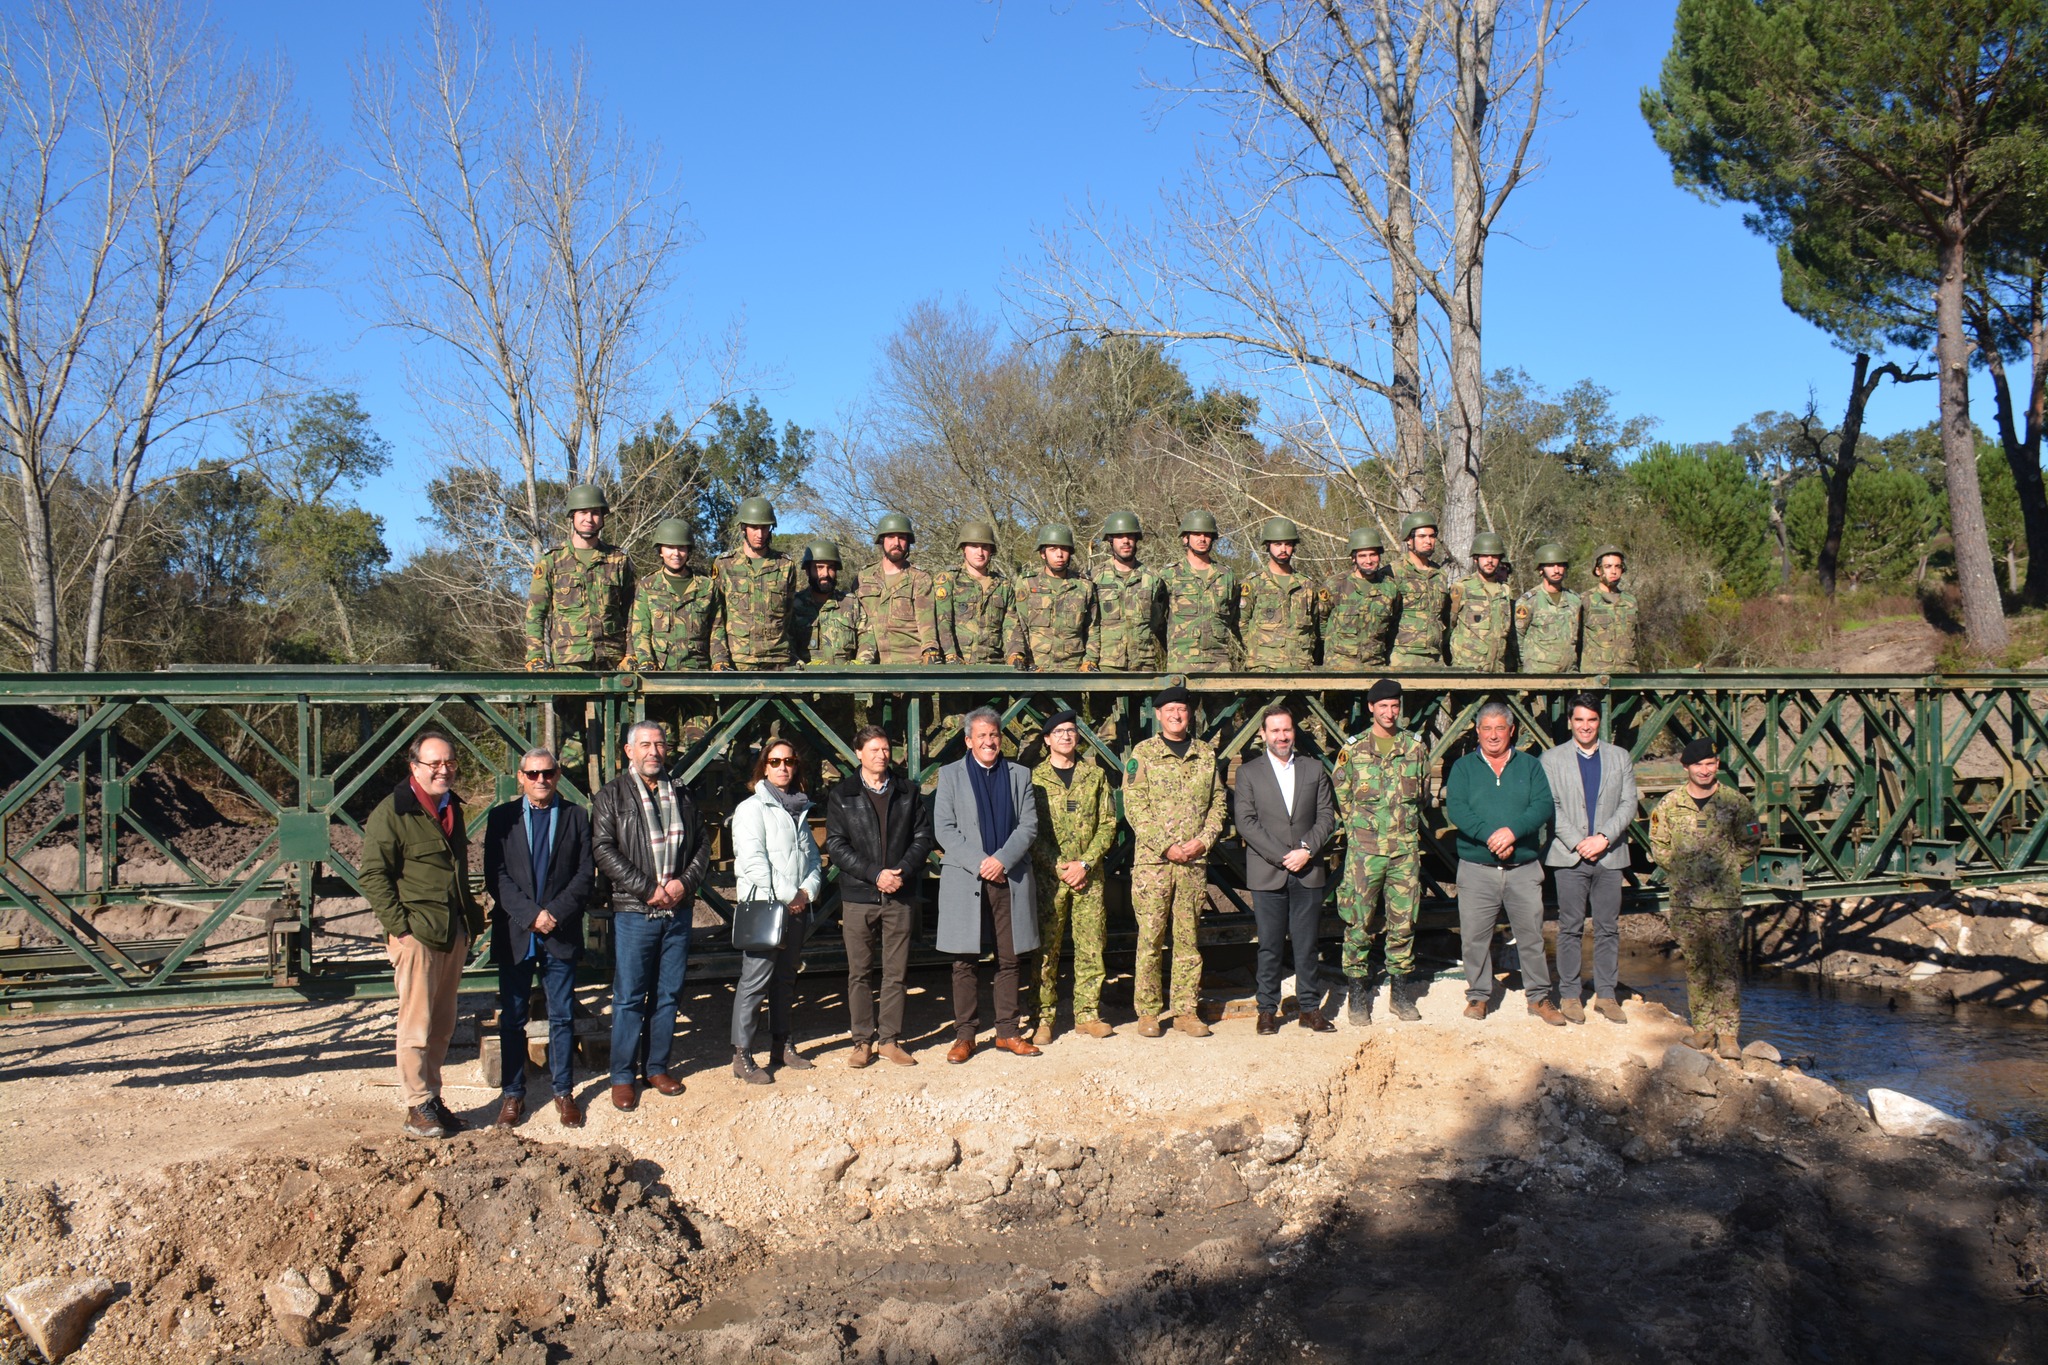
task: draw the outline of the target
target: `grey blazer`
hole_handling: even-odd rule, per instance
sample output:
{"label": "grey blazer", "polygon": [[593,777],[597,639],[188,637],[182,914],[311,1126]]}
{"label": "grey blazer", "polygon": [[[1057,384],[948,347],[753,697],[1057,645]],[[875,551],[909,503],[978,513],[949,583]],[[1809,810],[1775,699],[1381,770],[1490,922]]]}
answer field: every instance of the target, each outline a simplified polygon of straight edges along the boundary
{"label": "grey blazer", "polygon": [[[984,939],[978,868],[985,857],[973,790],[965,765],[976,761],[969,755],[940,769],[936,791],[934,823],[935,838],[944,855],[940,873],[936,946],[941,952],[978,954],[993,949]],[[1040,948],[1034,876],[1031,853],[1037,832],[1037,809],[1028,768],[1003,758],[1017,821],[1015,831],[996,853],[1009,872],[1013,948],[1020,954]]]}
{"label": "grey blazer", "polygon": [[1314,856],[1300,875],[1303,885],[1317,889],[1325,885],[1327,873],[1321,857],[1336,827],[1332,782],[1319,761],[1298,754],[1295,761],[1295,794],[1291,816],[1269,759],[1262,751],[1244,761],[1238,769],[1234,802],[1235,825],[1246,849],[1246,884],[1251,891],[1276,891],[1286,888],[1288,874],[1281,862],[1288,852],[1305,844]]}
{"label": "grey blazer", "polygon": [[1545,751],[1540,760],[1552,791],[1554,806],[1553,835],[1543,857],[1545,865],[1564,868],[1583,864],[1574,847],[1592,833],[1605,834],[1611,846],[1599,860],[1600,867],[1618,870],[1629,868],[1631,860],[1626,836],[1629,824],[1638,814],[1639,800],[1632,759],[1626,750],[1605,741],[1598,745],[1601,769],[1597,809],[1588,820],[1575,742],[1567,742]]}

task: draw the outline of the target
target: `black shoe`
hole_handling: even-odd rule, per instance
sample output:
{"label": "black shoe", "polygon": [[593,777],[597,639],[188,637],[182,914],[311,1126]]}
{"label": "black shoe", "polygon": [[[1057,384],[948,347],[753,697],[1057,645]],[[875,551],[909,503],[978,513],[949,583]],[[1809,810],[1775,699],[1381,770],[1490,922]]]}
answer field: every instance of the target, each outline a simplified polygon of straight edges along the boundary
{"label": "black shoe", "polygon": [[771,1065],[785,1067],[795,1070],[807,1070],[814,1069],[815,1064],[796,1050],[787,1036],[772,1038],[771,1057]]}
{"label": "black shoe", "polygon": [[447,1135],[452,1135],[466,1130],[469,1126],[451,1111],[439,1097],[429,1100],[428,1106],[438,1118]]}
{"label": "black shoe", "polygon": [[756,1063],[748,1050],[735,1048],[732,1067],[734,1076],[747,1084],[764,1085],[772,1084],[772,1077]]}
{"label": "black shoe", "polygon": [[1362,978],[1347,978],[1348,1012],[1348,1021],[1351,1026],[1364,1027],[1370,1023],[1371,1011],[1371,990],[1369,981]]}
{"label": "black shoe", "polygon": [[1405,1022],[1419,1022],[1422,1017],[1415,1004],[1421,984],[1408,977],[1396,977],[1391,981],[1389,995],[1390,1006],[1396,1019]]}

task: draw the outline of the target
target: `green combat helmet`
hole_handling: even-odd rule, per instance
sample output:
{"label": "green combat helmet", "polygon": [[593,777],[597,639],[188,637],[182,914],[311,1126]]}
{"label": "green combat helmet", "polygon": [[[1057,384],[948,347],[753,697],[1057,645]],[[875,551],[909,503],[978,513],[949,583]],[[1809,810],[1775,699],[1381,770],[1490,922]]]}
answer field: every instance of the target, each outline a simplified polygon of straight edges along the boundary
{"label": "green combat helmet", "polygon": [[1048,546],[1064,547],[1072,551],[1075,547],[1075,541],[1071,528],[1064,524],[1053,523],[1043,526],[1040,530],[1037,542],[1038,548],[1042,549]]}
{"label": "green combat helmet", "polygon": [[672,517],[662,520],[655,529],[654,542],[657,547],[669,546],[695,549],[696,543],[693,529],[687,520]]}
{"label": "green combat helmet", "polygon": [[766,498],[756,496],[743,499],[735,517],[739,524],[745,526],[773,526],[777,520],[771,503]]}
{"label": "green combat helmet", "polygon": [[1561,545],[1555,542],[1547,542],[1537,548],[1535,561],[1538,568],[1550,565],[1569,565],[1569,557]]}
{"label": "green combat helmet", "polygon": [[962,524],[957,538],[956,547],[963,547],[969,545],[982,545],[994,548],[998,543],[993,526],[987,522],[973,521]]}
{"label": "green combat helmet", "polygon": [[1404,517],[1400,526],[1400,535],[1403,541],[1409,540],[1417,530],[1426,529],[1437,530],[1437,520],[1433,514],[1424,512],[1414,512]]}
{"label": "green combat helmet", "polygon": [[1378,550],[1384,552],[1384,539],[1379,530],[1371,527],[1354,530],[1350,534],[1346,553],[1355,553],[1362,550]]}
{"label": "green combat helmet", "polygon": [[1098,538],[1104,540],[1121,535],[1127,535],[1141,539],[1143,535],[1138,516],[1125,510],[1111,514],[1104,523]]}
{"label": "green combat helmet", "polygon": [[1184,514],[1179,524],[1178,534],[1185,535],[1197,533],[1215,536],[1220,534],[1216,521],[1209,512],[1202,510],[1192,510]]}
{"label": "green combat helmet", "polygon": [[840,550],[835,540],[822,538],[810,541],[806,548],[805,557],[808,561],[816,563],[829,563],[836,566],[841,564]]}
{"label": "green combat helmet", "polygon": [[610,510],[607,498],[600,488],[590,484],[579,484],[572,488],[567,497],[565,510],[572,513],[578,511],[594,511],[607,514]]}
{"label": "green combat helmet", "polygon": [[883,516],[876,525],[874,532],[874,540],[878,543],[883,537],[891,535],[903,535],[914,544],[915,536],[910,519],[904,514],[891,512]]}
{"label": "green combat helmet", "polygon": [[1471,556],[1505,556],[1506,550],[1503,538],[1495,532],[1485,531],[1476,534],[1471,544],[1470,551]]}
{"label": "green combat helmet", "polygon": [[1274,515],[1263,522],[1260,529],[1259,539],[1262,544],[1281,542],[1291,543],[1298,542],[1300,538],[1299,527],[1290,519]]}
{"label": "green combat helmet", "polygon": [[1620,546],[1613,544],[1606,544],[1599,547],[1593,555],[1593,561],[1596,568],[1603,559],[1611,555],[1622,559],[1624,567],[1626,567],[1626,555]]}

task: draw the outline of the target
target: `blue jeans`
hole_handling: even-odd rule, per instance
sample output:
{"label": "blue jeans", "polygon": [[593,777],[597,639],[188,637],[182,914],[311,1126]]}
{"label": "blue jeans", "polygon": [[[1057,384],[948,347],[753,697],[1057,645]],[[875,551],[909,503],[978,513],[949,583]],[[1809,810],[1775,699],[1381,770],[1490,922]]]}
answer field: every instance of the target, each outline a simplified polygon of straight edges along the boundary
{"label": "blue jeans", "polygon": [[573,990],[577,966],[574,959],[558,959],[541,946],[524,961],[501,965],[499,972],[500,1039],[503,1068],[502,1093],[507,1096],[524,1096],[530,995],[537,969],[546,999],[549,1028],[547,1058],[552,1087],[557,1097],[569,1097],[573,1091]]}
{"label": "blue jeans", "polygon": [[672,917],[653,917],[637,912],[618,912],[614,917],[615,976],[610,1051],[612,1085],[630,1085],[643,1078],[666,1073],[685,979],[692,926],[686,910]]}

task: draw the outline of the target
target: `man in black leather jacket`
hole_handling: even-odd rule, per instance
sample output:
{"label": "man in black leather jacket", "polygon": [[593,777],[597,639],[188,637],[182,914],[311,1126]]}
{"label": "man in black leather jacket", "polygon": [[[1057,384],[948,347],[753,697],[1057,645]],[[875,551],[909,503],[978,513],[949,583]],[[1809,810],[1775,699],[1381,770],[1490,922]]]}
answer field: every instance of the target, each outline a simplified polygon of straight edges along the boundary
{"label": "man in black leather jacket", "polygon": [[597,869],[610,883],[614,930],[615,972],[611,1045],[611,1099],[616,1108],[629,1111],[637,1106],[641,1082],[668,1096],[680,1094],[684,1086],[668,1074],[669,1058],[687,965],[695,898],[708,870],[709,844],[695,805],[681,786],[662,777],[668,749],[659,723],[643,720],[627,730],[627,770],[600,789],[592,801],[592,848]]}
{"label": "man in black leather jacket", "polygon": [[[826,798],[826,852],[837,871],[842,907],[842,927],[848,962],[848,990],[853,1048],[849,1066],[867,1067],[877,1054],[901,1066],[917,1064],[901,1043],[905,1003],[905,983],[919,877],[934,846],[932,805],[908,779],[890,769],[889,739],[879,726],[868,726],[855,736],[854,746],[860,769],[828,791]],[[878,941],[881,980],[879,1022],[874,981]]]}

